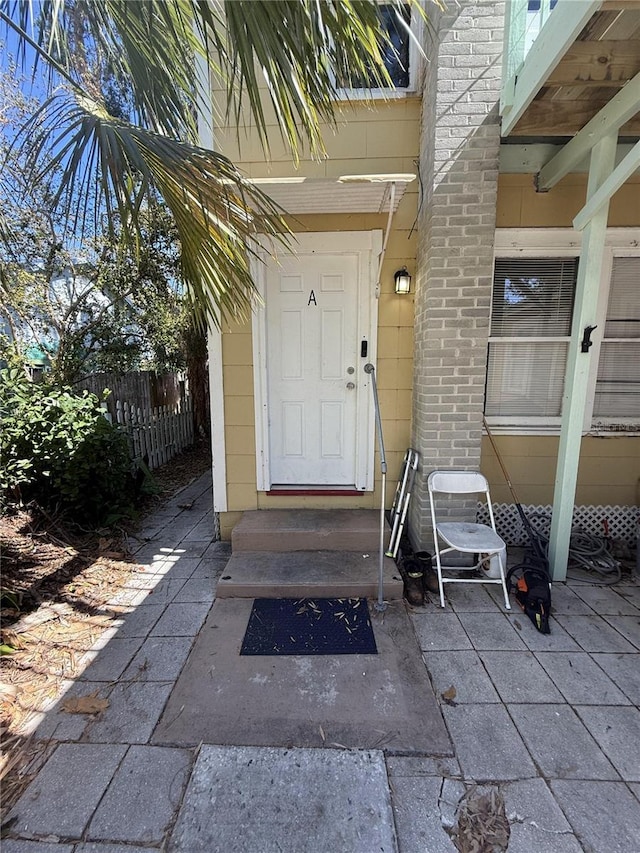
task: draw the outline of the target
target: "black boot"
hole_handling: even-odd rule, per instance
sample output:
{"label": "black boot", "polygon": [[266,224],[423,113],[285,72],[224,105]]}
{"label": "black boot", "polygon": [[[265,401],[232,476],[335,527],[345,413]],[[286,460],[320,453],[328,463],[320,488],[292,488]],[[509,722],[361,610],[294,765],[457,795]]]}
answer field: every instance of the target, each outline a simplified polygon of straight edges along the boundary
{"label": "black boot", "polygon": [[432,567],[432,555],[426,551],[419,551],[414,554],[414,557],[422,568],[423,573],[422,578],[424,592],[439,593],[439,586],[437,574]]}
{"label": "black boot", "polygon": [[402,561],[400,566],[400,570],[404,583],[404,598],[411,604],[415,606],[422,606],[424,602],[423,572],[420,563],[414,559],[409,558]]}

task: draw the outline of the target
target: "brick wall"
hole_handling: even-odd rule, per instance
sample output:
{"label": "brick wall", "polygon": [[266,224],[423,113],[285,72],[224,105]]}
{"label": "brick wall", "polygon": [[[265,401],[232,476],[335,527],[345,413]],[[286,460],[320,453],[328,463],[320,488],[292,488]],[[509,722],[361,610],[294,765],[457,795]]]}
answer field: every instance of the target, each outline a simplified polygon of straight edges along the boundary
{"label": "brick wall", "polygon": [[[410,513],[410,534],[414,547],[431,547],[429,504],[426,484],[428,473],[435,468],[477,469],[480,463],[482,418],[496,214],[499,143],[498,105],[500,92],[504,3],[480,2],[451,4],[434,24],[430,37],[423,104],[420,169],[424,195],[420,213],[415,303],[415,343],[412,445],[422,456]],[[451,514],[462,518],[474,511],[472,504],[453,504]]]}

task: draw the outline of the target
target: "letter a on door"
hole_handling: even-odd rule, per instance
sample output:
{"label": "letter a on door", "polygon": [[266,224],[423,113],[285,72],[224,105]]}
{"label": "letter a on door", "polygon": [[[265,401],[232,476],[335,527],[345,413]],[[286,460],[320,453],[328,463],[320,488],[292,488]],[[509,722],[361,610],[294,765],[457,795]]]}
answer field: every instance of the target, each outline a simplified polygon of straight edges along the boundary
{"label": "letter a on door", "polygon": [[308,302],[308,306],[312,304],[316,306],[317,308],[317,303],[314,290],[311,290]]}

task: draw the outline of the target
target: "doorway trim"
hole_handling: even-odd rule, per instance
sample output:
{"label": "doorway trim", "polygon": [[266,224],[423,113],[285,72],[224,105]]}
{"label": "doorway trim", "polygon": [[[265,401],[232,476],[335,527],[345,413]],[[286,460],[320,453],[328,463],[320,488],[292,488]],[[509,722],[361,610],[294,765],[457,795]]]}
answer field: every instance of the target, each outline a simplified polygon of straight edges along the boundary
{"label": "doorway trim", "polygon": [[[376,364],[378,304],[376,296],[376,278],[379,254],[382,250],[382,230],[368,231],[312,232],[296,234],[295,252],[337,255],[357,252],[360,256],[358,288],[358,340],[368,340],[368,353],[366,359],[358,357],[358,373],[357,394],[366,395],[366,401],[360,395],[358,409],[360,416],[356,424],[355,485],[359,492],[374,491],[374,411],[369,376],[362,370],[366,361]],[[261,299],[261,304],[253,313],[252,324],[257,491],[270,491],[272,486],[269,446],[269,407],[268,384],[266,295],[267,265],[277,261],[277,256],[262,244],[251,259],[251,273]]]}

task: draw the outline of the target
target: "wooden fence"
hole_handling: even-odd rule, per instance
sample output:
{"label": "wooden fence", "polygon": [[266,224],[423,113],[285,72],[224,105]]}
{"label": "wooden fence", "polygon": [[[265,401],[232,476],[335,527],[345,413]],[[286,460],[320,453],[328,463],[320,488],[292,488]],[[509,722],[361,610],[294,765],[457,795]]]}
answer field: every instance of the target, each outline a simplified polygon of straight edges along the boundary
{"label": "wooden fence", "polygon": [[89,391],[101,398],[105,389],[111,391],[106,401],[106,408],[112,417],[116,419],[116,402],[125,400],[144,410],[168,406],[173,407],[187,395],[186,384],[183,375],[176,373],[158,374],[152,371],[133,371],[125,374],[113,373],[98,373],[87,376],[75,383],[76,388]]}
{"label": "wooden fence", "polygon": [[153,469],[164,464],[187,447],[193,445],[194,437],[192,399],[188,396],[174,406],[162,406],[144,409],[117,399],[115,406],[116,422],[122,426],[128,437],[132,460],[141,460],[147,457],[148,468]]}

